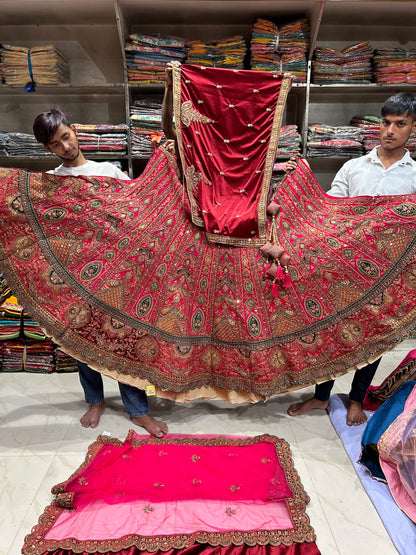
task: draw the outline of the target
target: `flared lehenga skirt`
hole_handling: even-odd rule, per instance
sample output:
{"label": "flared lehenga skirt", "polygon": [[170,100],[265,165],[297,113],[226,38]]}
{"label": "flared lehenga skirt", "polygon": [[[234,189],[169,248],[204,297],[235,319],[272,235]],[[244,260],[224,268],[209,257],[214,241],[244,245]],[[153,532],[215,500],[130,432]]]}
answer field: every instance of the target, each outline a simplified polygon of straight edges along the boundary
{"label": "flared lehenga skirt", "polygon": [[[176,159],[162,147],[155,151],[141,177],[127,182],[103,177],[63,177],[15,169],[0,169],[0,267],[21,304],[64,351],[106,375],[141,388],[154,386],[158,395],[181,401],[199,397],[227,399],[232,402],[254,401],[314,384],[366,365],[402,341],[414,329],[416,320],[416,202],[413,196],[334,198],[323,193],[310,170],[302,161],[278,188],[274,199],[282,207],[275,219],[278,245],[290,256],[288,288],[278,281],[272,289],[258,246],[267,241],[270,225],[266,212],[270,163],[283,108],[284,80],[277,86],[267,82],[276,76],[249,76],[270,85],[270,95],[246,104],[248,96],[241,86],[248,79],[237,72],[218,70],[207,83],[207,71],[190,67],[181,71],[181,86],[174,91],[178,117],[180,166],[186,181],[181,183]],[[255,160],[248,159],[250,179],[240,182],[248,172],[242,155],[230,163],[228,149],[244,126],[249,141],[251,129],[263,130]],[[233,133],[216,113],[218,98],[230,105]],[[226,145],[214,157],[201,154],[214,135]],[[221,165],[239,169],[239,174],[223,180]],[[192,93],[184,86],[202,79],[202,85]],[[241,201],[247,194],[253,196],[254,210]],[[262,90],[255,82],[249,81],[252,92]],[[244,106],[238,119],[235,114],[240,101]],[[247,148],[239,139],[234,151]],[[191,128],[196,143],[188,143]],[[222,176],[218,181],[213,177],[216,170]]]}

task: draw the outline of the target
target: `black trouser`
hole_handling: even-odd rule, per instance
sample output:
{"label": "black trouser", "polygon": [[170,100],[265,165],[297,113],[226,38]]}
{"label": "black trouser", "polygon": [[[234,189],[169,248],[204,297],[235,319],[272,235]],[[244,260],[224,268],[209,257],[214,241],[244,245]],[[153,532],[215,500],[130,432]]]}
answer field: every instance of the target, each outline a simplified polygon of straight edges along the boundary
{"label": "black trouser", "polygon": [[[381,360],[381,358],[356,371],[351,385],[351,389],[349,395],[351,400],[362,403],[368,388],[376,372],[378,366]],[[321,401],[325,401],[329,400],[331,391],[334,384],[334,380],[330,380],[316,385],[315,389],[315,398]]]}

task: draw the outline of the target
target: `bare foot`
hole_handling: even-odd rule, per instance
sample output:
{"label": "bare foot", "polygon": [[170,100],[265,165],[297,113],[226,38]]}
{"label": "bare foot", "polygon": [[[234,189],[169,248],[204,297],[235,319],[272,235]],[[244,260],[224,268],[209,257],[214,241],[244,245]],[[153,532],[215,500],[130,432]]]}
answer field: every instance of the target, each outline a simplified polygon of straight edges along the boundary
{"label": "bare foot", "polygon": [[82,426],[88,428],[88,427],[92,428],[96,428],[100,420],[101,415],[105,407],[105,403],[103,400],[102,402],[94,404],[89,405],[88,411],[81,417],[80,421]]}
{"label": "bare foot", "polygon": [[349,405],[347,412],[347,418],[346,422],[348,426],[357,426],[362,424],[367,421],[367,417],[362,408],[362,404],[356,401],[350,400]]}
{"label": "bare foot", "polygon": [[152,435],[158,438],[163,437],[168,431],[168,427],[166,423],[156,420],[149,414],[146,415],[141,417],[131,417],[132,422],[136,425],[143,427]]}
{"label": "bare foot", "polygon": [[290,416],[295,416],[304,414],[314,409],[324,410],[329,406],[329,401],[323,401],[319,400],[313,397],[301,402],[297,402],[290,405],[287,412]]}

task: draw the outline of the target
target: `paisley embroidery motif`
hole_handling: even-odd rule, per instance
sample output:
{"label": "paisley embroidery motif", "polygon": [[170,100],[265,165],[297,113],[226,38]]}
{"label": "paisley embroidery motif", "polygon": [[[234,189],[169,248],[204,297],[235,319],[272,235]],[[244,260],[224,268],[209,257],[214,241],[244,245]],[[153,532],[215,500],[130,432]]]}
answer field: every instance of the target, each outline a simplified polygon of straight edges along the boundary
{"label": "paisley embroidery motif", "polygon": [[68,212],[66,209],[59,207],[55,207],[47,210],[42,214],[42,220],[46,222],[58,222],[64,219]]}
{"label": "paisley embroidery motif", "polygon": [[378,267],[372,262],[368,260],[364,260],[362,259],[357,261],[357,267],[361,274],[367,277],[373,278],[377,278],[381,275],[380,274]]}
{"label": "paisley embroidery motif", "polygon": [[151,295],[147,295],[141,299],[138,303],[137,305],[136,312],[139,318],[145,316],[149,313],[152,308],[153,304],[153,300]]}
{"label": "paisley embroidery motif", "polygon": [[100,261],[94,261],[89,263],[82,269],[81,274],[81,279],[84,281],[88,281],[94,279],[101,273],[103,266],[102,262]]}
{"label": "paisley embroidery motif", "polygon": [[181,106],[181,120],[184,126],[189,127],[192,122],[197,122],[201,123],[206,124],[214,123],[214,121],[207,117],[199,113],[192,105],[192,101],[184,101]]}
{"label": "paisley embroidery motif", "polygon": [[416,214],[416,205],[409,202],[408,203],[404,203],[400,205],[393,207],[393,212],[400,216],[408,218],[413,218]]}

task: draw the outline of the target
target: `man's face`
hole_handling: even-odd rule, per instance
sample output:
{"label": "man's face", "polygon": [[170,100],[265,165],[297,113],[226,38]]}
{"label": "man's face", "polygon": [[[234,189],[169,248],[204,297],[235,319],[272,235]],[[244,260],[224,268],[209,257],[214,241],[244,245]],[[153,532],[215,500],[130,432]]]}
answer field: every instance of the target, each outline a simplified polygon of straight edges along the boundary
{"label": "man's face", "polygon": [[402,114],[400,115],[387,115],[382,118],[380,129],[380,142],[382,147],[387,151],[392,151],[402,149],[407,142],[411,133],[415,131],[415,123],[409,115]]}
{"label": "man's face", "polygon": [[49,151],[57,156],[65,162],[74,162],[78,157],[80,152],[78,140],[75,127],[73,126],[69,127],[63,124],[61,124],[55,134],[45,146]]}

